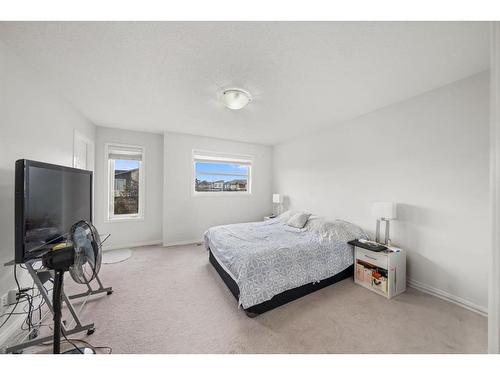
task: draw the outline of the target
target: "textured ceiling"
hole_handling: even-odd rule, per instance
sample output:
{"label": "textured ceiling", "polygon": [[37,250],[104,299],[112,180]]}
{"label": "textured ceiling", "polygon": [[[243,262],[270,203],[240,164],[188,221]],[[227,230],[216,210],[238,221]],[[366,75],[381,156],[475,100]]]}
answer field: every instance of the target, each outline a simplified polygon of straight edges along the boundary
{"label": "textured ceiling", "polygon": [[[489,58],[488,23],[468,22],[0,22],[0,38],[56,87],[60,94],[97,125],[155,132],[171,131],[267,144],[275,144],[346,120],[488,69]],[[222,106],[218,97],[223,87],[236,87],[248,89],[255,99],[241,111],[232,111]]]}

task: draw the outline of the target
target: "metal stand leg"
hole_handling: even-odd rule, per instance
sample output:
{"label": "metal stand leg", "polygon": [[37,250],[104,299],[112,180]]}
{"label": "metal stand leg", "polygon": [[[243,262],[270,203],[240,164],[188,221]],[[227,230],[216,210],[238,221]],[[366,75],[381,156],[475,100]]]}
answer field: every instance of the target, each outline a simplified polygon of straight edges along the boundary
{"label": "metal stand leg", "polygon": [[84,297],[101,293],[105,293],[109,295],[113,293],[112,287],[104,287],[101,281],[100,280],[98,274],[95,278],[99,286],[99,288],[94,290],[89,283],[85,284],[87,285],[87,291],[85,292],[69,296],[69,299],[72,299]]}
{"label": "metal stand leg", "polygon": [[[36,286],[49,309],[52,314],[54,313],[52,302],[45,289],[37,273],[33,267],[32,263],[25,263],[25,265]],[[48,271],[45,272],[50,272],[52,275],[52,272]]]}
{"label": "metal stand leg", "polygon": [[[75,323],[74,328],[68,329],[67,324],[62,324],[61,329],[66,336],[81,332],[87,332],[87,334],[92,334],[95,330],[94,323],[87,324],[83,325],[75,308],[69,300],[106,292],[109,296],[113,292],[111,287],[104,288],[99,278],[95,277],[100,288],[93,290],[89,283],[87,285],[88,291],[86,292],[74,295],[68,297],[62,289],[61,292],[61,299],[66,305]],[[54,314],[54,308],[52,303],[52,299],[48,295],[38,274],[38,271],[33,268],[33,262],[27,262],[25,264],[28,271],[47,306],[51,314]],[[32,346],[38,345],[53,340],[53,335],[49,335],[44,337],[33,339],[29,339],[30,331],[23,339],[20,344],[14,345],[10,347],[6,348],[6,353],[11,353],[18,352],[23,349]],[[52,271],[44,270],[40,272],[49,272],[53,275]]]}

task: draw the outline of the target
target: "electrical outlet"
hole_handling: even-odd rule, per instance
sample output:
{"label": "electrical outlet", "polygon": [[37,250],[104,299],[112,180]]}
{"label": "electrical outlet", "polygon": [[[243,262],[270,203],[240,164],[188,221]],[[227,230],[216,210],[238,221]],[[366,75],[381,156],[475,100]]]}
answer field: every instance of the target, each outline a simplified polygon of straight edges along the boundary
{"label": "electrical outlet", "polygon": [[7,295],[7,304],[11,305],[16,303],[17,301],[18,290],[16,289],[10,289]]}

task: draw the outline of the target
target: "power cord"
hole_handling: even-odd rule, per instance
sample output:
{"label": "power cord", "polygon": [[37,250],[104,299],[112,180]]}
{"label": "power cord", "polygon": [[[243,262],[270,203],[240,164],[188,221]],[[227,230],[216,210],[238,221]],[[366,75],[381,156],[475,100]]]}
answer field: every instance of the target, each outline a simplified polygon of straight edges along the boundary
{"label": "power cord", "polygon": [[82,350],[70,340],[69,340],[64,331],[64,329],[61,329],[61,332],[67,342],[68,342],[81,354],[83,354]]}
{"label": "power cord", "polygon": [[73,339],[73,341],[78,342],[80,342],[86,345],[94,350],[105,349],[109,350],[108,353],[104,353],[107,354],[112,354],[112,348],[107,346],[95,346],[82,339]]}
{"label": "power cord", "polygon": [[[63,332],[64,340],[65,341],[66,341],[73,345],[75,347],[74,341],[75,342],[79,342],[89,347],[95,351],[102,349],[106,349],[109,351],[108,352],[103,354],[112,354],[112,348],[108,346],[95,346],[86,341],[82,339],[73,339],[69,340],[65,334]],[[52,345],[52,343],[44,343],[40,345],[47,346]]]}
{"label": "power cord", "polygon": [[[6,324],[13,315],[19,303],[21,298],[18,298],[15,303],[13,309],[9,312],[7,317],[1,325],[0,324],[0,329]],[[14,277],[18,290],[18,294],[20,297],[21,293],[21,290],[20,285],[17,278],[17,267],[16,269],[17,264],[14,264]]]}
{"label": "power cord", "polygon": [[[32,288],[21,289],[17,276],[17,264],[14,264],[14,277],[18,291],[16,303],[10,312],[0,315],[0,318],[7,316],[7,318],[0,324],[0,330],[7,323],[12,316],[17,315],[22,315],[27,314],[27,317],[23,324],[27,324],[29,329],[34,326],[33,323],[32,315],[35,311],[39,311],[40,320],[39,323],[41,323],[41,309],[45,303],[43,299],[35,309],[33,305],[33,299],[40,296],[40,291],[35,296],[34,289],[34,284]],[[81,339],[75,339],[69,340],[63,329],[61,332],[64,337],[65,341],[69,342],[73,347],[83,354],[82,350],[72,341],[81,342],[94,350],[99,349],[107,349],[110,351],[106,354],[112,354],[112,348],[107,346],[94,346],[86,341]],[[18,312],[14,312],[22,299],[24,299],[29,302],[28,311]],[[43,287],[48,294],[52,289],[47,290],[44,285]],[[21,265],[21,268],[26,269],[26,268]],[[26,292],[31,291],[31,295]]]}
{"label": "power cord", "polygon": [[0,326],[0,330],[3,327],[14,314],[14,312],[16,309],[19,303],[19,300],[17,300],[13,308],[10,313],[6,314],[7,315],[8,315],[6,319],[4,321]]}
{"label": "power cord", "polygon": [[[107,346],[95,346],[86,341],[82,339],[72,339],[72,341],[77,342],[79,342],[89,347],[95,351],[99,350],[100,349],[105,349],[110,350],[106,353],[103,354],[112,354],[112,348]],[[70,340],[65,340],[68,341]],[[72,344],[74,345],[73,342]]]}
{"label": "power cord", "polygon": [[[45,304],[45,300],[43,298],[37,306],[34,305],[34,299],[42,295],[39,291],[36,295],[35,292],[35,285],[29,288],[21,288],[17,276],[17,264],[14,264],[14,278],[16,283],[17,291],[16,301],[11,311],[0,315],[0,318],[7,316],[0,326],[0,330],[7,323],[12,316],[23,315],[27,315],[20,328],[25,331],[30,330],[36,326],[40,325],[42,317],[42,308]],[[15,312],[20,302],[28,302],[27,311],[26,310],[26,306],[22,312]],[[38,311],[39,316],[38,323],[34,325],[34,314]],[[47,294],[52,289],[48,289],[43,286]],[[27,269],[21,265],[20,265],[22,269]],[[32,294],[29,294],[30,290]]]}

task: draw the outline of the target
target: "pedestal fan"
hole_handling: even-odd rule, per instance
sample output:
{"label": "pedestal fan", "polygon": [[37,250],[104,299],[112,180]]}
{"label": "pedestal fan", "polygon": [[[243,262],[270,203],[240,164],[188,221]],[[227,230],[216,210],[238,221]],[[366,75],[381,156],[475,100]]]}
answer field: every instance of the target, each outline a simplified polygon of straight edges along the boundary
{"label": "pedestal fan", "polygon": [[[60,354],[60,343],[62,330],[61,323],[62,316],[61,309],[61,294],[63,287],[64,273],[68,271],[75,282],[82,284],[88,283],[94,279],[100,270],[102,256],[101,251],[101,243],[99,234],[93,225],[86,221],[82,220],[72,226],[69,233],[69,241],[61,244],[56,245],[42,257],[43,265],[48,268],[54,270],[53,304],[54,316],[53,353]],[[76,347],[75,349],[65,352],[65,354],[87,354],[96,353],[93,349],[86,347]]]}

